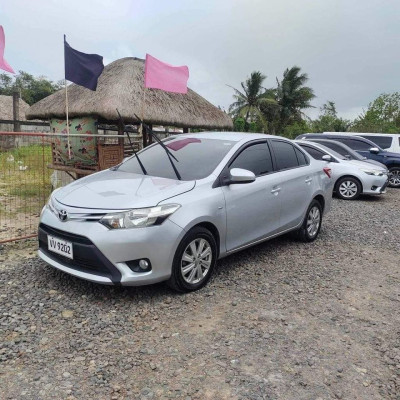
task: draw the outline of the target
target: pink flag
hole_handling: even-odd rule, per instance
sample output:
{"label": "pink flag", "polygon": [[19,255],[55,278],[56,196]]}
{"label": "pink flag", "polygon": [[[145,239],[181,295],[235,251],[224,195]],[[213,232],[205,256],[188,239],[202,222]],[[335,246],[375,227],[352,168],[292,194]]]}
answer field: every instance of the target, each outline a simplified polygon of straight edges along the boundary
{"label": "pink flag", "polygon": [[145,72],[145,87],[159,89],[170,92],[187,94],[187,83],[189,76],[189,70],[187,66],[173,66],[157,59],[146,53]]}
{"label": "pink flag", "polygon": [[0,24],[0,69],[2,69],[6,71],[14,74],[15,73],[11,66],[10,66],[4,58],[5,41],[5,37],[3,28]]}

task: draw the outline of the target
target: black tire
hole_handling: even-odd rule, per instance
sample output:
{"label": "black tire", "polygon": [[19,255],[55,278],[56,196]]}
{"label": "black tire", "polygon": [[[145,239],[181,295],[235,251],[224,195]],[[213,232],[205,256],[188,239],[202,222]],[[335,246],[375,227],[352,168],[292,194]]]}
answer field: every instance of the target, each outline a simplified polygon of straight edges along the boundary
{"label": "black tire", "polygon": [[335,190],[336,196],[344,200],[354,200],[358,198],[362,191],[362,187],[360,183],[356,178],[350,177],[343,177],[338,180],[335,185]]}
{"label": "black tire", "polygon": [[[321,228],[322,222],[322,208],[321,203],[314,199],[307,210],[303,223],[301,227],[297,232],[299,239],[304,242],[312,242],[317,238]],[[318,217],[318,226],[314,229],[307,229],[311,226],[309,224],[310,218],[313,220],[312,215],[317,211]]]}
{"label": "black tire", "polygon": [[[168,286],[177,291],[182,292],[189,292],[197,290],[205,286],[209,280],[215,267],[217,258],[217,244],[215,239],[210,231],[202,227],[195,227],[188,232],[182,240],[177,249],[174,258],[172,267],[171,276],[167,282]],[[210,258],[204,257],[204,261],[200,256],[193,256],[193,262],[185,260],[183,260],[184,254],[191,258],[192,250],[191,244],[198,244],[200,248],[202,242],[201,239],[205,241],[209,247],[203,247],[206,249],[210,248]],[[208,262],[210,263],[206,273],[197,283],[195,278],[200,278],[199,274],[204,273]],[[186,277],[183,270],[186,267],[190,267],[191,263],[196,265],[188,270]],[[190,283],[190,274],[196,269],[201,272],[197,272]]]}
{"label": "black tire", "polygon": [[400,167],[394,167],[389,169],[389,186],[395,188],[399,188],[400,186]]}

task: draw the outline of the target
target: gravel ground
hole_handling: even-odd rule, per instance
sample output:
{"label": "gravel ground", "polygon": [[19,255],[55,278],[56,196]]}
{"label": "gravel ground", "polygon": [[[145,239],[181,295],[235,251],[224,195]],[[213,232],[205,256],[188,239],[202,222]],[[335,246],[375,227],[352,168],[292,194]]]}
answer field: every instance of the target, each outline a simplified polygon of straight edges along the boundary
{"label": "gravel ground", "polygon": [[222,260],[211,283],[199,292],[182,295],[174,293],[163,284],[139,288],[121,288],[100,286],[76,279],[53,269],[32,256],[32,245],[19,244],[2,248],[0,273],[0,377],[1,399],[253,399],[400,399],[400,275],[399,262],[400,190],[391,190],[380,198],[363,198],[355,202],[334,200],[332,212],[326,216],[319,240],[307,245],[286,237],[273,240]]}

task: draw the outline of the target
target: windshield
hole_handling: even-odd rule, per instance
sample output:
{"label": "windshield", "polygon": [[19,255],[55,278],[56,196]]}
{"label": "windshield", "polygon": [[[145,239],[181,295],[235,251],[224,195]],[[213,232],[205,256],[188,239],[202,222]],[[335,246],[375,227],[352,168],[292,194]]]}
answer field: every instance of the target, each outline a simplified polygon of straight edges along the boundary
{"label": "windshield", "polygon": [[[182,179],[186,181],[191,180],[195,180],[204,178],[211,174],[224,157],[235,144],[236,142],[227,140],[213,139],[208,139],[189,137],[171,137],[162,141],[171,153],[178,161],[172,159]],[[172,179],[177,179],[176,175],[165,151],[159,144],[154,144],[139,152],[139,157],[148,175]],[[135,155],[121,164],[118,169],[120,171],[143,174]]]}

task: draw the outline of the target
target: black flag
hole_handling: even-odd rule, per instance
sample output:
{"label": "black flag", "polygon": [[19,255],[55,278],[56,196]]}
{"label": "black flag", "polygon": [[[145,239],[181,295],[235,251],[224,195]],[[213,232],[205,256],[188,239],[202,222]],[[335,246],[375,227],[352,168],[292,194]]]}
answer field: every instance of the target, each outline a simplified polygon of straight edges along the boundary
{"label": "black flag", "polygon": [[64,44],[65,66],[65,79],[94,91],[96,90],[98,79],[104,68],[102,56],[95,54],[89,54],[83,53],[72,48],[66,41],[66,37],[64,34]]}

